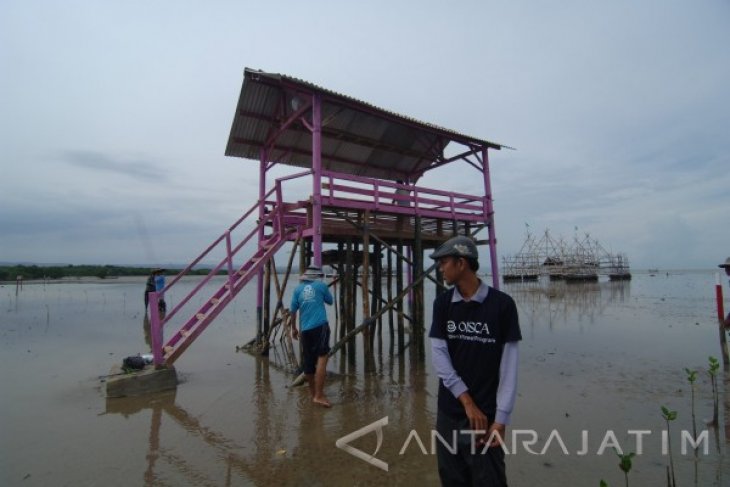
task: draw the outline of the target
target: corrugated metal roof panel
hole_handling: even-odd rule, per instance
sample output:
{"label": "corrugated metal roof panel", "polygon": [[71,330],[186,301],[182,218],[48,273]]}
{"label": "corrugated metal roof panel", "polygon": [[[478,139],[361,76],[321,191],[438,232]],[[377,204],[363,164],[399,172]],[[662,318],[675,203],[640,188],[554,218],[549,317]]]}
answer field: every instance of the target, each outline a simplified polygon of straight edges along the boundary
{"label": "corrugated metal roof panel", "polygon": [[[352,174],[395,180],[419,174],[427,167],[438,162],[444,148],[450,141],[472,146],[500,149],[502,145],[469,136],[376,107],[370,104],[293,77],[245,69],[243,83],[226,150],[226,155],[259,160],[261,149],[276,130],[296,109],[297,104],[304,104],[314,93],[322,97],[322,162],[325,169]],[[303,122],[295,121],[277,136],[273,148],[269,151],[268,160],[309,169],[312,165],[312,134]],[[311,110],[307,113],[311,124]]]}

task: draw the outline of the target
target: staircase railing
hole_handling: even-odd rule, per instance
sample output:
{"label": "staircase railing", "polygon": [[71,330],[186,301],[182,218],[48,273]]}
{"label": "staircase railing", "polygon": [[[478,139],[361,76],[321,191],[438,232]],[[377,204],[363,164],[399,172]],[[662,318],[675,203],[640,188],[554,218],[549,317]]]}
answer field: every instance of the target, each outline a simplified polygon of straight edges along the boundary
{"label": "staircase railing", "polygon": [[[168,283],[162,291],[150,293],[150,325],[153,359],[156,366],[172,363],[183,352],[176,349],[181,340],[187,341],[183,350],[196,338],[222,309],[244,286],[288,237],[283,221],[281,184],[278,180],[275,186],[267,193],[197,257]],[[199,263],[223,245],[225,249],[225,255],[195,287],[188,293],[166,315],[162,316],[156,303]],[[208,300],[203,305],[163,347],[163,328],[168,326],[184,306],[195,296],[225,267],[227,274],[227,282]],[[245,245],[264,228],[269,225],[273,228],[271,234],[265,237],[251,258],[247,259],[241,267],[234,271],[234,259]],[[232,234],[257,209],[264,205],[263,215],[251,231],[246,234],[238,243],[234,245]],[[275,200],[269,199],[275,193]]]}

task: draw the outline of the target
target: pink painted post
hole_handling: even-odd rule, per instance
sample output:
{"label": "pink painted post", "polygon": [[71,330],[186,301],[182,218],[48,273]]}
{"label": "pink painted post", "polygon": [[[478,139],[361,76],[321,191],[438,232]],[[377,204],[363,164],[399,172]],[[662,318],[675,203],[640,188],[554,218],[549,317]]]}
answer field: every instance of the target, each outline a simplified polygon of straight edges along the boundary
{"label": "pink painted post", "polygon": [[313,205],[312,209],[313,237],[312,243],[313,261],[314,266],[321,267],[322,263],[322,242],[321,189],[322,167],[321,140],[321,108],[322,101],[320,95],[317,93],[313,95],[312,116],[313,127],[312,134],[312,158],[313,180]]}
{"label": "pink painted post", "polygon": [[496,245],[496,235],[494,221],[494,214],[490,175],[489,168],[488,151],[487,147],[482,147],[482,161],[484,181],[486,209],[487,213],[486,218],[486,222],[488,226],[491,268],[492,273],[493,287],[498,290],[500,282],[499,277],[498,263]]}
{"label": "pink painted post", "polygon": [[148,301],[150,320],[150,324],[151,342],[154,366],[158,368],[163,366],[164,362],[162,347],[163,347],[163,340],[162,327],[159,309],[159,294],[156,292],[150,292]]}
{"label": "pink painted post", "polygon": [[723,302],[723,294],[720,275],[719,273],[716,273],[716,294],[717,308],[718,318],[721,322],[725,319]]}
{"label": "pink painted post", "polygon": [[[259,197],[259,221],[263,221],[265,214],[266,181],[267,152],[263,147],[260,152]],[[257,339],[260,339],[263,329],[263,285],[264,287],[263,278],[264,278],[263,267],[257,273],[256,315]],[[261,225],[258,232],[258,249],[262,248],[264,236],[264,225]]]}

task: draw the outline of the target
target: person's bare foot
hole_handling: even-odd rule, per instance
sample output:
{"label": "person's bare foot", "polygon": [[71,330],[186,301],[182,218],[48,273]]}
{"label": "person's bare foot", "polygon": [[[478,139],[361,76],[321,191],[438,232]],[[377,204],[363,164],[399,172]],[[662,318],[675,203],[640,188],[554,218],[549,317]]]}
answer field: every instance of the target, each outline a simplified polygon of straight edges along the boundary
{"label": "person's bare foot", "polygon": [[326,408],[330,408],[331,407],[331,403],[324,397],[320,398],[313,398],[312,401],[316,404]]}

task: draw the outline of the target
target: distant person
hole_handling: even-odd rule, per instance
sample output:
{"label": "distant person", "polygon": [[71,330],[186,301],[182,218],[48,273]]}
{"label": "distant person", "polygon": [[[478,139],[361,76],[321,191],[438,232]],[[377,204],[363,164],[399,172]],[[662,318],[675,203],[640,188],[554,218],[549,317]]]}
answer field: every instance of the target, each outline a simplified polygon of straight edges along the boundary
{"label": "distant person", "polygon": [[324,386],[329,350],[330,329],[326,313],[325,304],[333,305],[333,297],[327,285],[320,280],[323,276],[322,270],[317,267],[308,267],[300,279],[300,283],[294,291],[290,307],[293,338],[297,340],[300,334],[297,328],[297,312],[299,311],[300,319],[303,371],[309,387],[313,402],[324,407],[331,407],[330,403],[324,394]]}
{"label": "distant person", "polygon": [[507,486],[504,451],[500,445],[512,412],[516,395],[518,360],[518,343],[521,337],[516,304],[510,296],[489,286],[478,278],[476,272],[479,268],[477,247],[472,239],[460,235],[447,241],[429,257],[437,261],[445,281],[454,287],[436,297],[433,307],[433,319],[429,335],[431,339],[433,364],[439,378],[439,383],[436,430],[441,437],[448,440],[457,437],[456,453],[438,441],[437,448],[438,470],[442,486]]}
{"label": "distant person", "polygon": [[[147,278],[144,296],[145,309],[147,309],[149,305],[149,292],[156,292],[160,293],[165,287],[165,280],[164,273],[167,269],[156,268],[151,271],[151,275]],[[163,296],[159,294],[158,308],[161,314],[166,313],[166,304]]]}
{"label": "distant person", "polygon": [[[402,206],[409,207],[410,205],[410,200],[409,196],[411,191],[408,189],[401,187],[396,189],[395,193],[398,197],[393,200],[394,204],[398,206]],[[400,185],[406,185],[408,184],[401,180],[397,180],[396,183]]]}
{"label": "distant person", "polygon": [[[730,286],[730,257],[728,257],[724,263],[719,265],[718,267],[723,268],[724,268],[725,273],[729,278],[728,282]],[[724,325],[726,329],[730,327],[730,312],[729,312],[724,321]]]}

